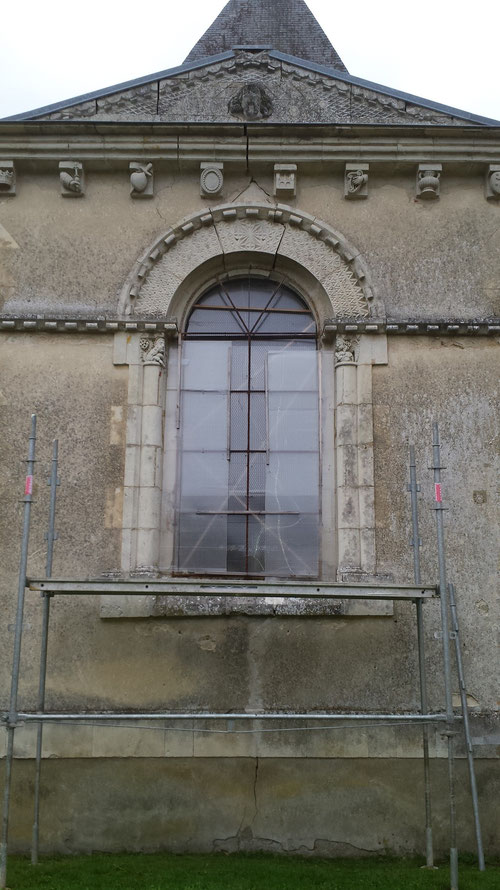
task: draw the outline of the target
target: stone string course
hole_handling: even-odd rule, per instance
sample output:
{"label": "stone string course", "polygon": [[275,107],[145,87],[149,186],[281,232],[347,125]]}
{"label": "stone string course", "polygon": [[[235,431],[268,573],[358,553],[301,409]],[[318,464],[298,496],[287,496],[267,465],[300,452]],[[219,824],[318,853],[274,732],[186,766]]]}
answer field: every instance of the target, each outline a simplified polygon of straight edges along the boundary
{"label": "stone string course", "polygon": [[[177,319],[169,318],[162,320],[143,318],[137,318],[132,321],[121,318],[110,318],[88,319],[77,317],[44,317],[9,316],[0,316],[0,332],[8,333],[14,331],[46,333],[83,333],[114,334],[118,331],[132,332],[141,331],[152,333],[164,333],[167,337],[178,334]],[[434,320],[375,321],[371,319],[364,321],[345,319],[333,319],[324,323],[323,336],[348,333],[428,334],[437,336],[448,335],[462,336],[469,335],[500,335],[500,318],[487,320],[481,319],[472,320],[456,319]]]}

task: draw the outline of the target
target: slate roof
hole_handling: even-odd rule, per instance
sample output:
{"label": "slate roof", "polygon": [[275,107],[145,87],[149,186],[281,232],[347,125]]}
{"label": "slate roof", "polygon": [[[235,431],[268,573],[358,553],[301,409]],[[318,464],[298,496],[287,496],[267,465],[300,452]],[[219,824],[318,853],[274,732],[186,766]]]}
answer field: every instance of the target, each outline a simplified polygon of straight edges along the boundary
{"label": "slate roof", "polygon": [[308,7],[304,0],[230,0],[209,28],[192,49],[184,62],[191,62],[227,51],[237,46],[264,46],[286,54],[339,70],[347,73],[347,69],[325,33]]}

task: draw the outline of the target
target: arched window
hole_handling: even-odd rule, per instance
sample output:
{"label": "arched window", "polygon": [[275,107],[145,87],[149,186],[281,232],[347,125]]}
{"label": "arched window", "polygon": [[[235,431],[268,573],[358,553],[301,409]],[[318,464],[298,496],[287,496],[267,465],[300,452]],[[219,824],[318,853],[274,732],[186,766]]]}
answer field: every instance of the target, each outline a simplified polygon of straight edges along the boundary
{"label": "arched window", "polygon": [[315,319],[303,300],[282,282],[250,277],[230,280],[215,285],[199,299],[191,311],[183,336],[181,367],[179,476],[176,533],[176,569],[178,573],[265,577],[317,577],[319,572],[320,480],[320,441],[317,333]]}

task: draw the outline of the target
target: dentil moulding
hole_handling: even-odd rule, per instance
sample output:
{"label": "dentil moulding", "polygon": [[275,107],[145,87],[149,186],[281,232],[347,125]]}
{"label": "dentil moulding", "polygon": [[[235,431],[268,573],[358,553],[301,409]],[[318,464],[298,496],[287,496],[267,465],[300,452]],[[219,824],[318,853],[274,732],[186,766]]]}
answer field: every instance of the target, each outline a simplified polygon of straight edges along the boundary
{"label": "dentil moulding", "polygon": [[200,164],[200,192],[202,196],[207,197],[220,196],[222,192],[224,184],[224,175],[223,173],[224,167],[223,163],[208,162]]}
{"label": "dentil moulding", "polygon": [[12,195],[16,195],[16,175],[14,162],[10,160],[0,160],[0,197]]}

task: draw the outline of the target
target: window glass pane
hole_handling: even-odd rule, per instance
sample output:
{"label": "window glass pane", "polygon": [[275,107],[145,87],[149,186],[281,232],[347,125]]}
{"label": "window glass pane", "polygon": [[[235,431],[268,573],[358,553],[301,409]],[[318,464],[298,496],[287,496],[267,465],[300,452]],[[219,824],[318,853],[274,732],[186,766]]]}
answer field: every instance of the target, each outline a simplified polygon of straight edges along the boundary
{"label": "window glass pane", "polygon": [[236,334],[244,332],[246,328],[236,312],[215,308],[210,310],[202,309],[195,309],[192,313],[189,320],[189,333],[194,335],[199,334],[214,333],[232,333]]}
{"label": "window glass pane", "polygon": [[317,515],[306,515],[296,516],[268,516],[266,523],[266,540],[265,544],[266,562],[266,571],[267,575],[318,576],[318,544],[319,532]]}
{"label": "window glass pane", "polygon": [[182,457],[181,480],[181,493],[180,504],[182,512],[218,511],[227,509],[228,475],[229,469],[226,452],[199,453],[195,452],[185,452]]}
{"label": "window glass pane", "polygon": [[269,397],[269,446],[271,452],[292,451],[318,451],[319,437],[318,414],[318,401],[316,393],[301,392],[293,393],[286,392],[276,393],[270,392]]}
{"label": "window glass pane", "polygon": [[[227,392],[229,379],[229,354],[231,346],[231,342],[209,341],[187,341],[183,344],[182,361],[182,386],[184,390],[214,391]],[[209,368],[211,373],[206,373]]]}
{"label": "window glass pane", "polygon": [[246,573],[246,557],[247,541],[246,536],[247,516],[228,516],[227,527],[227,543],[228,547],[227,558],[227,568],[228,572],[241,573]]}
{"label": "window glass pane", "polygon": [[308,333],[314,335],[315,331],[315,322],[310,315],[299,313],[285,313],[274,312],[265,314],[265,316],[254,329],[254,333],[263,334],[283,333],[298,334]]}
{"label": "window glass pane", "polygon": [[[265,511],[266,461],[265,454],[254,453],[249,455],[245,453],[232,453],[229,468],[229,486],[228,509],[232,511],[250,510],[259,511]],[[248,502],[247,499],[247,472],[249,476],[248,493]]]}
{"label": "window glass pane", "polygon": [[267,435],[266,400],[265,393],[252,393],[250,397],[250,449],[265,451],[267,448]]}
{"label": "window glass pane", "polygon": [[249,574],[265,574],[267,567],[266,538],[266,528],[264,515],[257,517],[249,517],[248,524],[248,568],[247,570]]}
{"label": "window glass pane", "polygon": [[231,390],[248,390],[248,359],[249,353],[248,342],[246,339],[239,341],[233,341],[231,345]]}
{"label": "window glass pane", "polygon": [[246,450],[248,446],[248,394],[238,392],[236,393],[231,393],[231,414],[230,418],[231,428],[231,450]]}
{"label": "window glass pane", "polygon": [[208,572],[225,572],[227,559],[227,516],[199,516],[191,514],[181,513],[179,518],[178,541],[179,539],[178,555],[179,569],[187,571]]}
{"label": "window glass pane", "polygon": [[269,463],[266,468],[266,483],[265,506],[266,511],[296,511],[300,513],[313,513],[318,512],[319,504],[319,458],[317,453],[297,453],[270,454]]}
{"label": "window glass pane", "polygon": [[212,392],[184,392],[182,400],[183,450],[206,451],[222,451],[227,449],[227,412],[228,395]]}
{"label": "window glass pane", "polygon": [[269,391],[297,391],[304,390],[318,392],[318,365],[316,352],[288,350],[280,352],[270,352],[268,358],[268,383]]}

